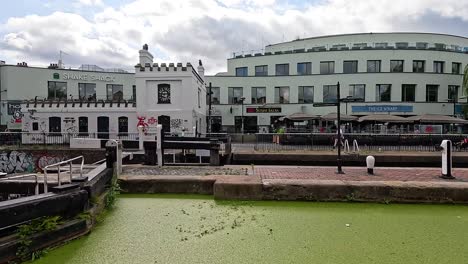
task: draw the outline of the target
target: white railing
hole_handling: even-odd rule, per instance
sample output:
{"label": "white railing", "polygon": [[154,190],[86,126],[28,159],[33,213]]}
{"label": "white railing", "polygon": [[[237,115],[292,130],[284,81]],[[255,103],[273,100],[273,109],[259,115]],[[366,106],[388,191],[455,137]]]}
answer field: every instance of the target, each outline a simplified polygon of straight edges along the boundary
{"label": "white railing", "polygon": [[60,169],[61,165],[65,164],[69,164],[69,168],[70,184],[72,181],[72,176],[73,172],[72,163],[73,161],[81,159],[81,164],[79,170],[80,176],[81,178],[83,174],[84,158],[83,156],[79,156],[74,158],[63,161],[53,164],[48,165],[43,168],[44,174],[44,182],[46,183],[44,187],[45,187],[45,192],[47,192],[47,185],[48,171],[52,168],[57,167],[57,176],[58,186],[62,185],[61,184],[61,171]]}
{"label": "white railing", "polygon": [[[35,195],[38,195],[39,193],[39,185],[38,178],[37,174],[28,174],[24,175],[20,175],[3,178],[0,178],[0,181],[5,181],[18,179],[30,177],[34,177],[35,181]],[[44,193],[47,193],[47,182],[44,177]]]}

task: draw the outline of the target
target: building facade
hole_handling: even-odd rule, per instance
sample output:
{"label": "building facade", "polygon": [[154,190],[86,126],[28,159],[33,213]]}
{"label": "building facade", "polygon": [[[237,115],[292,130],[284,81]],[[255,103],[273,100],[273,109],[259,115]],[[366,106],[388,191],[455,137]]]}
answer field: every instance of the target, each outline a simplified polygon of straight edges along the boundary
{"label": "building facade", "polygon": [[368,33],[318,37],[298,40],[266,46],[263,53],[238,55],[227,60],[227,72],[219,73],[213,76],[207,76],[207,83],[212,83],[212,113],[214,126],[228,132],[241,132],[242,117],[244,117],[244,132],[271,131],[271,126],[278,118],[295,113],[303,113],[317,115],[325,115],[336,111],[336,107],[314,107],[313,103],[329,103],[336,102],[336,86],[339,81],[341,97],[360,98],[363,102],[342,104],[342,114],[361,116],[375,114],[390,114],[404,116],[411,116],[423,114],[439,114],[448,115],[461,114],[461,103],[466,102],[462,89],[463,69],[468,63],[468,38],[449,35],[421,33]]}

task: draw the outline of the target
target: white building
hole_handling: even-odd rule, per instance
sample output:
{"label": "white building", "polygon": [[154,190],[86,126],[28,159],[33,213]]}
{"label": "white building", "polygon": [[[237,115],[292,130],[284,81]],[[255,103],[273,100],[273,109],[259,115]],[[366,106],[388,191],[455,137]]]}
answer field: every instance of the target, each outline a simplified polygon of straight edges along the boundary
{"label": "white building", "polygon": [[[199,74],[193,68],[189,62],[185,67],[179,62],[175,67],[172,63],[167,67],[163,63],[160,67],[152,62],[152,57],[145,44],[144,50],[140,50],[140,62],[136,65],[137,74],[96,72],[56,69],[43,69],[20,66],[2,65],[2,86],[6,87],[8,98],[22,99],[20,106],[21,112],[18,116],[22,131],[34,133],[68,133],[86,135],[98,133],[100,137],[131,137],[131,133],[138,134],[137,125],[143,125],[146,132],[150,132],[160,122],[166,131],[178,132],[183,130],[192,133],[195,128],[198,132],[204,131],[206,122],[206,107],[204,82],[203,77],[203,65],[198,67]],[[43,137],[39,136],[26,141],[41,141]]]}
{"label": "white building", "polygon": [[[241,132],[241,116],[245,117],[245,132],[255,132],[266,129],[280,117],[295,113],[322,115],[337,111],[335,107],[314,107],[313,103],[332,102],[336,100],[336,84],[340,81],[342,97],[350,96],[363,99],[364,103],[349,103],[342,106],[343,114],[360,116],[379,113],[409,116],[428,113],[433,114],[454,115],[454,110],[461,114],[461,108],[456,102],[466,102],[461,88],[463,68],[468,64],[468,38],[464,37],[440,34],[414,33],[367,33],[317,37],[298,40],[266,46],[264,53],[245,54],[236,56],[227,60],[227,72],[219,73],[214,76],[207,76],[207,83],[212,83],[213,123],[220,123],[223,130]],[[241,105],[241,98],[246,98]]]}

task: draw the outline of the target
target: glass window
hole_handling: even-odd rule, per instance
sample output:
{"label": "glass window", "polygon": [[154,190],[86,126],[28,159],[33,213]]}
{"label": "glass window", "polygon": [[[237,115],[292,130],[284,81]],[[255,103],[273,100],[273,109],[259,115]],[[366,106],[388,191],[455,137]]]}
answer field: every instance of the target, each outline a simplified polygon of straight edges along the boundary
{"label": "glass window", "polygon": [[48,98],[49,100],[66,99],[67,97],[67,83],[65,82],[61,82],[49,81],[48,84]]}
{"label": "glass window", "polygon": [[275,103],[279,103],[286,104],[290,102],[289,98],[289,87],[275,87]]}
{"label": "glass window", "polygon": [[438,90],[439,86],[437,85],[427,85],[426,88],[426,102],[438,102]]}
{"label": "glass window", "polygon": [[402,97],[401,101],[404,102],[415,102],[415,97],[416,85],[414,84],[403,84],[402,87]]}
{"label": "glass window", "polygon": [[428,45],[428,43],[424,42],[417,42],[416,44],[416,48],[421,49],[427,49]]}
{"label": "glass window", "polygon": [[119,134],[126,133],[128,133],[128,117],[119,117],[118,120],[118,130]]}
{"label": "glass window", "polygon": [[79,117],[78,122],[79,133],[88,133],[88,117]]}
{"label": "glass window", "polygon": [[403,72],[404,70],[404,61],[402,60],[391,60],[390,63],[390,72]]}
{"label": "glass window", "polygon": [[308,75],[312,74],[312,64],[309,62],[305,62],[301,63],[298,63],[297,66],[297,75]]}
{"label": "glass window", "polygon": [[335,66],[334,65],[334,61],[323,61],[325,62],[320,62],[320,74],[333,74]]}
{"label": "glass window", "polygon": [[61,118],[59,117],[49,117],[49,132],[61,133]]}
{"label": "glass window", "polygon": [[[211,104],[220,104],[220,88],[218,87],[212,87],[211,90]],[[206,101],[209,102],[209,90],[208,88],[207,99]]]}
{"label": "glass window", "polygon": [[132,88],[132,99],[131,97],[132,101],[136,101],[136,85],[133,85]]}
{"label": "glass window", "polygon": [[246,67],[239,67],[237,68],[236,69],[236,76],[247,76],[248,74],[248,68]]}
{"label": "glass window", "polygon": [[403,49],[408,48],[409,44],[408,42],[396,42],[395,44],[396,48],[401,49]]}
{"label": "glass window", "polygon": [[268,74],[268,66],[266,65],[262,65],[260,66],[255,66],[255,76],[267,76]]}
{"label": "glass window", "polygon": [[448,88],[448,99],[453,101],[458,102],[458,96],[459,86],[455,85],[449,85]]}
{"label": "glass window", "polygon": [[312,86],[299,86],[298,97],[298,103],[303,103],[305,104],[314,102],[314,87]]}
{"label": "glass window", "polygon": [[289,64],[276,64],[276,73],[274,74],[281,76],[289,75]]}
{"label": "glass window", "polygon": [[364,101],[365,99],[365,85],[363,84],[352,84],[354,85],[350,85],[350,96],[353,98],[360,99]]}
{"label": "glass window", "polygon": [[371,72],[375,73],[377,72],[381,72],[381,61],[379,60],[368,60],[367,63],[367,72]]}
{"label": "glass window", "polygon": [[358,61],[344,61],[343,64],[343,73],[357,73],[358,69]]}
{"label": "glass window", "polygon": [[201,108],[201,89],[200,88],[198,89],[197,98],[198,104],[198,108]]}
{"label": "glass window", "polygon": [[425,71],[425,61],[420,60],[417,60],[413,61],[413,72],[420,73],[424,73]]}
{"label": "glass window", "polygon": [[229,87],[228,90],[228,103],[231,104],[238,104],[243,96],[243,88],[241,87]]}
{"label": "glass window", "polygon": [[336,103],[337,101],[337,85],[324,85],[323,88],[323,102],[326,103]]}
{"label": "glass window", "polygon": [[39,129],[39,123],[37,122],[33,122],[32,125],[32,130],[34,131],[38,131]]}
{"label": "glass window", "polygon": [[94,83],[79,83],[79,96],[81,100],[90,101],[95,101],[96,99],[96,84]]}
{"label": "glass window", "polygon": [[453,62],[452,65],[452,74],[461,74],[461,63],[459,63]]}
{"label": "glass window", "polygon": [[252,104],[265,104],[266,102],[266,87],[252,87]]}
{"label": "glass window", "polygon": [[434,61],[433,67],[434,71],[434,73],[444,73],[444,62],[442,61]]}
{"label": "glass window", "polygon": [[171,92],[170,85],[168,84],[158,84],[158,104],[171,104]]}
{"label": "glass window", "polygon": [[107,100],[118,101],[124,100],[123,99],[123,85],[113,84],[107,84]]}
{"label": "glass window", "polygon": [[382,42],[384,43],[375,43],[375,48],[387,48],[388,47],[388,43]]}
{"label": "glass window", "polygon": [[376,87],[376,101],[383,102],[390,102],[391,100],[391,84],[377,84]]}

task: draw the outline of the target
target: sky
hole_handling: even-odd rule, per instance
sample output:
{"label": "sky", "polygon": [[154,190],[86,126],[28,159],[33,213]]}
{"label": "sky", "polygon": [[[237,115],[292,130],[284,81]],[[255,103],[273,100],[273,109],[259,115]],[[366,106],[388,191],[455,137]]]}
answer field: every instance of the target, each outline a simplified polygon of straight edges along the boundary
{"label": "sky", "polygon": [[259,51],[266,45],[302,38],[335,34],[370,32],[432,32],[468,36],[468,0],[287,0],[102,0],[21,0],[9,1],[3,0],[0,9],[0,59],[11,65],[25,61],[28,65],[45,67],[58,60],[60,51],[64,51],[63,60],[66,67],[76,68],[83,64],[93,64],[106,68],[119,68],[134,71],[133,67],[138,61],[138,50],[147,42],[155,62],[190,62],[195,65],[201,58],[207,74],[215,74],[226,70],[226,61],[235,52],[245,52]]}

